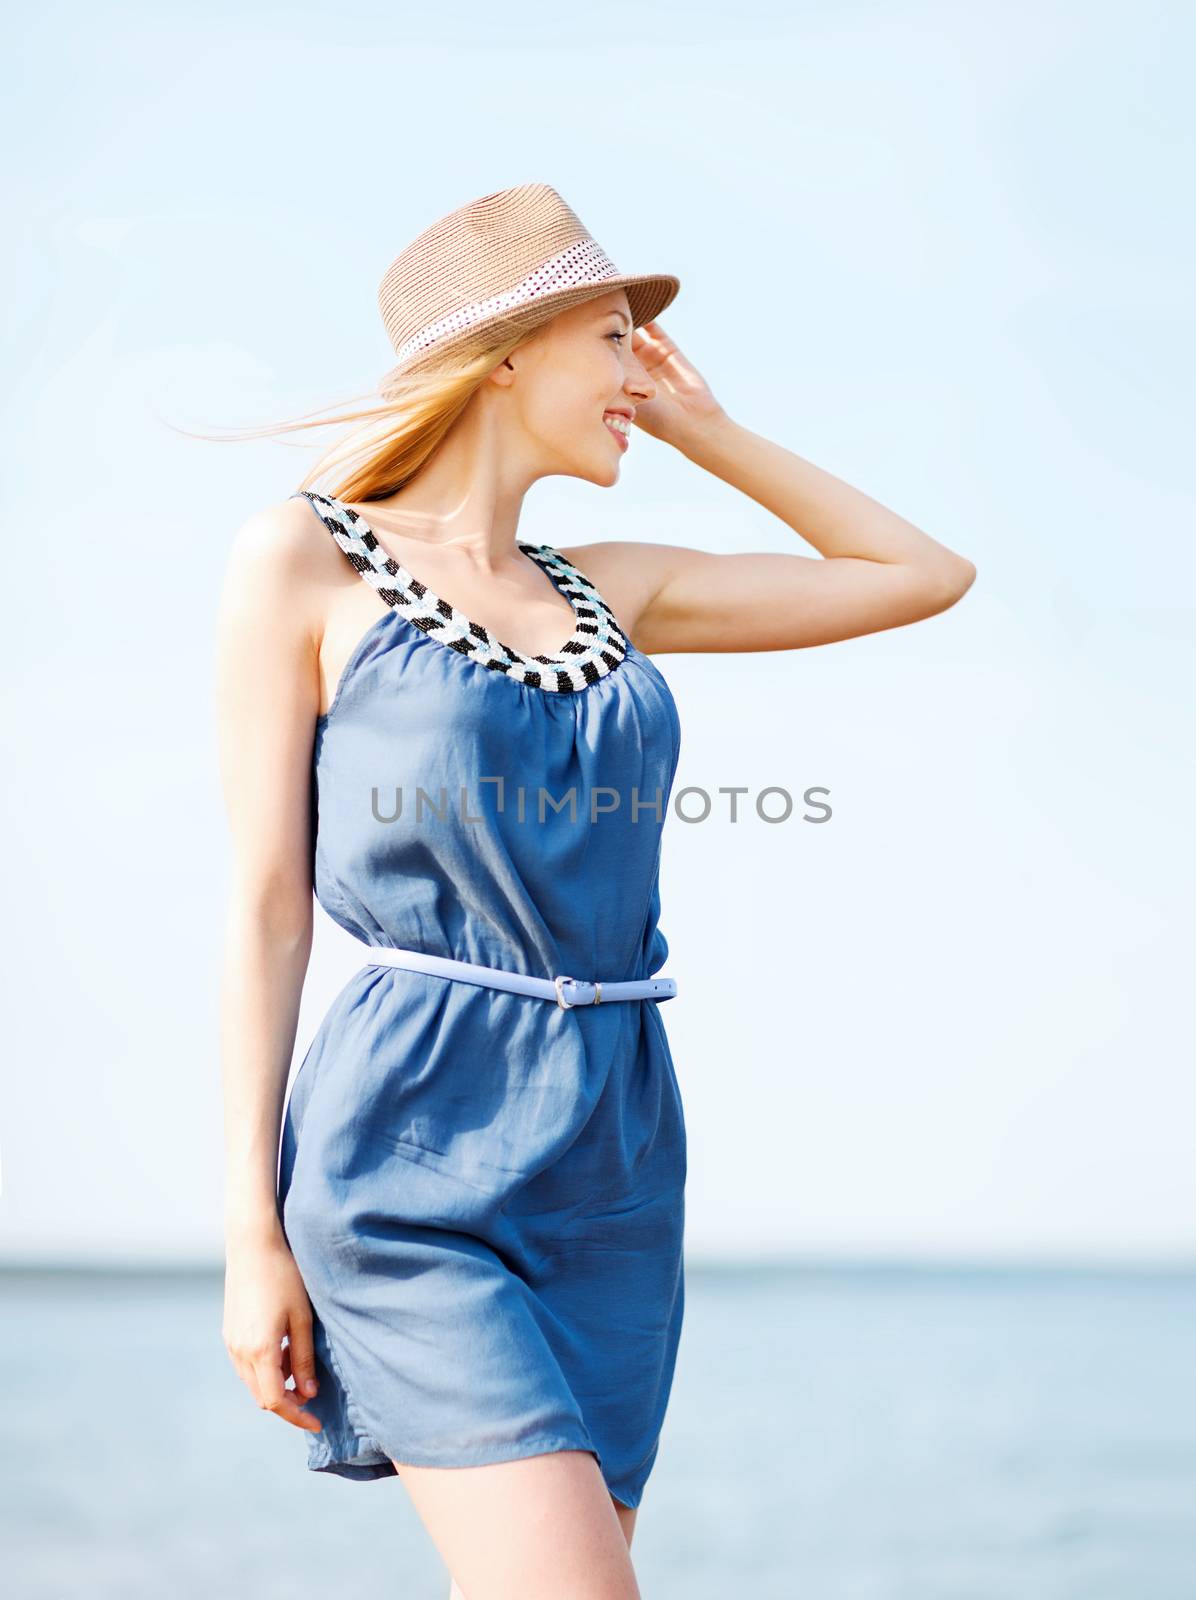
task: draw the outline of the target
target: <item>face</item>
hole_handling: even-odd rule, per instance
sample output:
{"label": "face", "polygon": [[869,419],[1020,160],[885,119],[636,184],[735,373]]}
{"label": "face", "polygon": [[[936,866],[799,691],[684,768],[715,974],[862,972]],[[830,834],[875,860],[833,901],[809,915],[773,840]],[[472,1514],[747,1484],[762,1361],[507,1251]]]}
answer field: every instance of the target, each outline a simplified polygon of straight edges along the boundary
{"label": "face", "polygon": [[[631,419],[638,403],[652,399],[657,390],[632,348],[631,310],[625,290],[619,289],[566,310],[539,328],[497,368],[491,379],[506,390],[507,419],[518,447],[526,448],[541,474],[564,473],[607,487],[617,482],[620,462],[634,435]],[[617,431],[620,422],[628,431]]]}

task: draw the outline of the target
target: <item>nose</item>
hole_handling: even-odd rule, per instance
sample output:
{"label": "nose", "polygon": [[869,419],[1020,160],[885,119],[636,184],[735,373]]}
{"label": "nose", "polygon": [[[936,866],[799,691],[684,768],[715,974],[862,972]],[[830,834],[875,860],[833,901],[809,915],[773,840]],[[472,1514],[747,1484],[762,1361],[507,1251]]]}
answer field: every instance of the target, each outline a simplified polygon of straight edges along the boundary
{"label": "nose", "polygon": [[647,372],[639,358],[634,351],[630,351],[624,382],[624,390],[629,395],[645,401],[651,400],[656,395],[656,385]]}

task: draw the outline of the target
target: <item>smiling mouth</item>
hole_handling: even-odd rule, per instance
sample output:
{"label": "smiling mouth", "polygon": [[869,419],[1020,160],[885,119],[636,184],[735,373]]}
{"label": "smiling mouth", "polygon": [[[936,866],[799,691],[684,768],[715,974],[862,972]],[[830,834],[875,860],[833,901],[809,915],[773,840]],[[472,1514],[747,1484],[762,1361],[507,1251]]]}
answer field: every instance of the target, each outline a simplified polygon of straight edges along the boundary
{"label": "smiling mouth", "polygon": [[627,449],[629,445],[630,422],[625,416],[608,414],[603,419],[608,431],[614,435],[623,449]]}

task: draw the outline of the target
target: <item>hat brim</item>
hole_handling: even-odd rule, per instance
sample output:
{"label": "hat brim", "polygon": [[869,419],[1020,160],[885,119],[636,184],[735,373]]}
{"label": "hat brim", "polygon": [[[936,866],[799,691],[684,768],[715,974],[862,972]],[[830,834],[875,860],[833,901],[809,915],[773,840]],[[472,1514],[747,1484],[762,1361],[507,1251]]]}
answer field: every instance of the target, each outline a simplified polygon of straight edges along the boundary
{"label": "hat brim", "polygon": [[397,379],[433,370],[475,353],[493,342],[500,330],[527,333],[572,306],[622,288],[626,291],[634,328],[653,320],[674,300],[680,289],[680,278],[670,274],[642,275],[620,275],[595,284],[576,285],[542,296],[519,307],[498,312],[440,340],[433,347],[417,352],[390,369],[377,385],[383,395]]}

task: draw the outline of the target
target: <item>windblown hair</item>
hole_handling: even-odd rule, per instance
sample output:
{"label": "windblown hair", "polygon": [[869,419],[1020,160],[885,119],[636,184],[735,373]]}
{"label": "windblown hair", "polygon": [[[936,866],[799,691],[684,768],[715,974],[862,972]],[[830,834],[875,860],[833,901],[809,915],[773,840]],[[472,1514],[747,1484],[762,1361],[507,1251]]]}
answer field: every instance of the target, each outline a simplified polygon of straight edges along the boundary
{"label": "windblown hair", "polygon": [[[509,327],[497,331],[492,342],[429,370],[399,377],[379,399],[375,392],[372,403],[325,417],[319,412],[255,428],[231,430],[221,434],[207,434],[181,429],[192,437],[227,442],[280,435],[315,428],[356,423],[362,424],[325,451],[296,486],[298,490],[318,488],[340,500],[363,502],[384,498],[400,490],[429,460],[488,376],[515,348],[532,340],[542,329],[511,331]],[[332,481],[320,485],[320,480],[331,473]]]}

